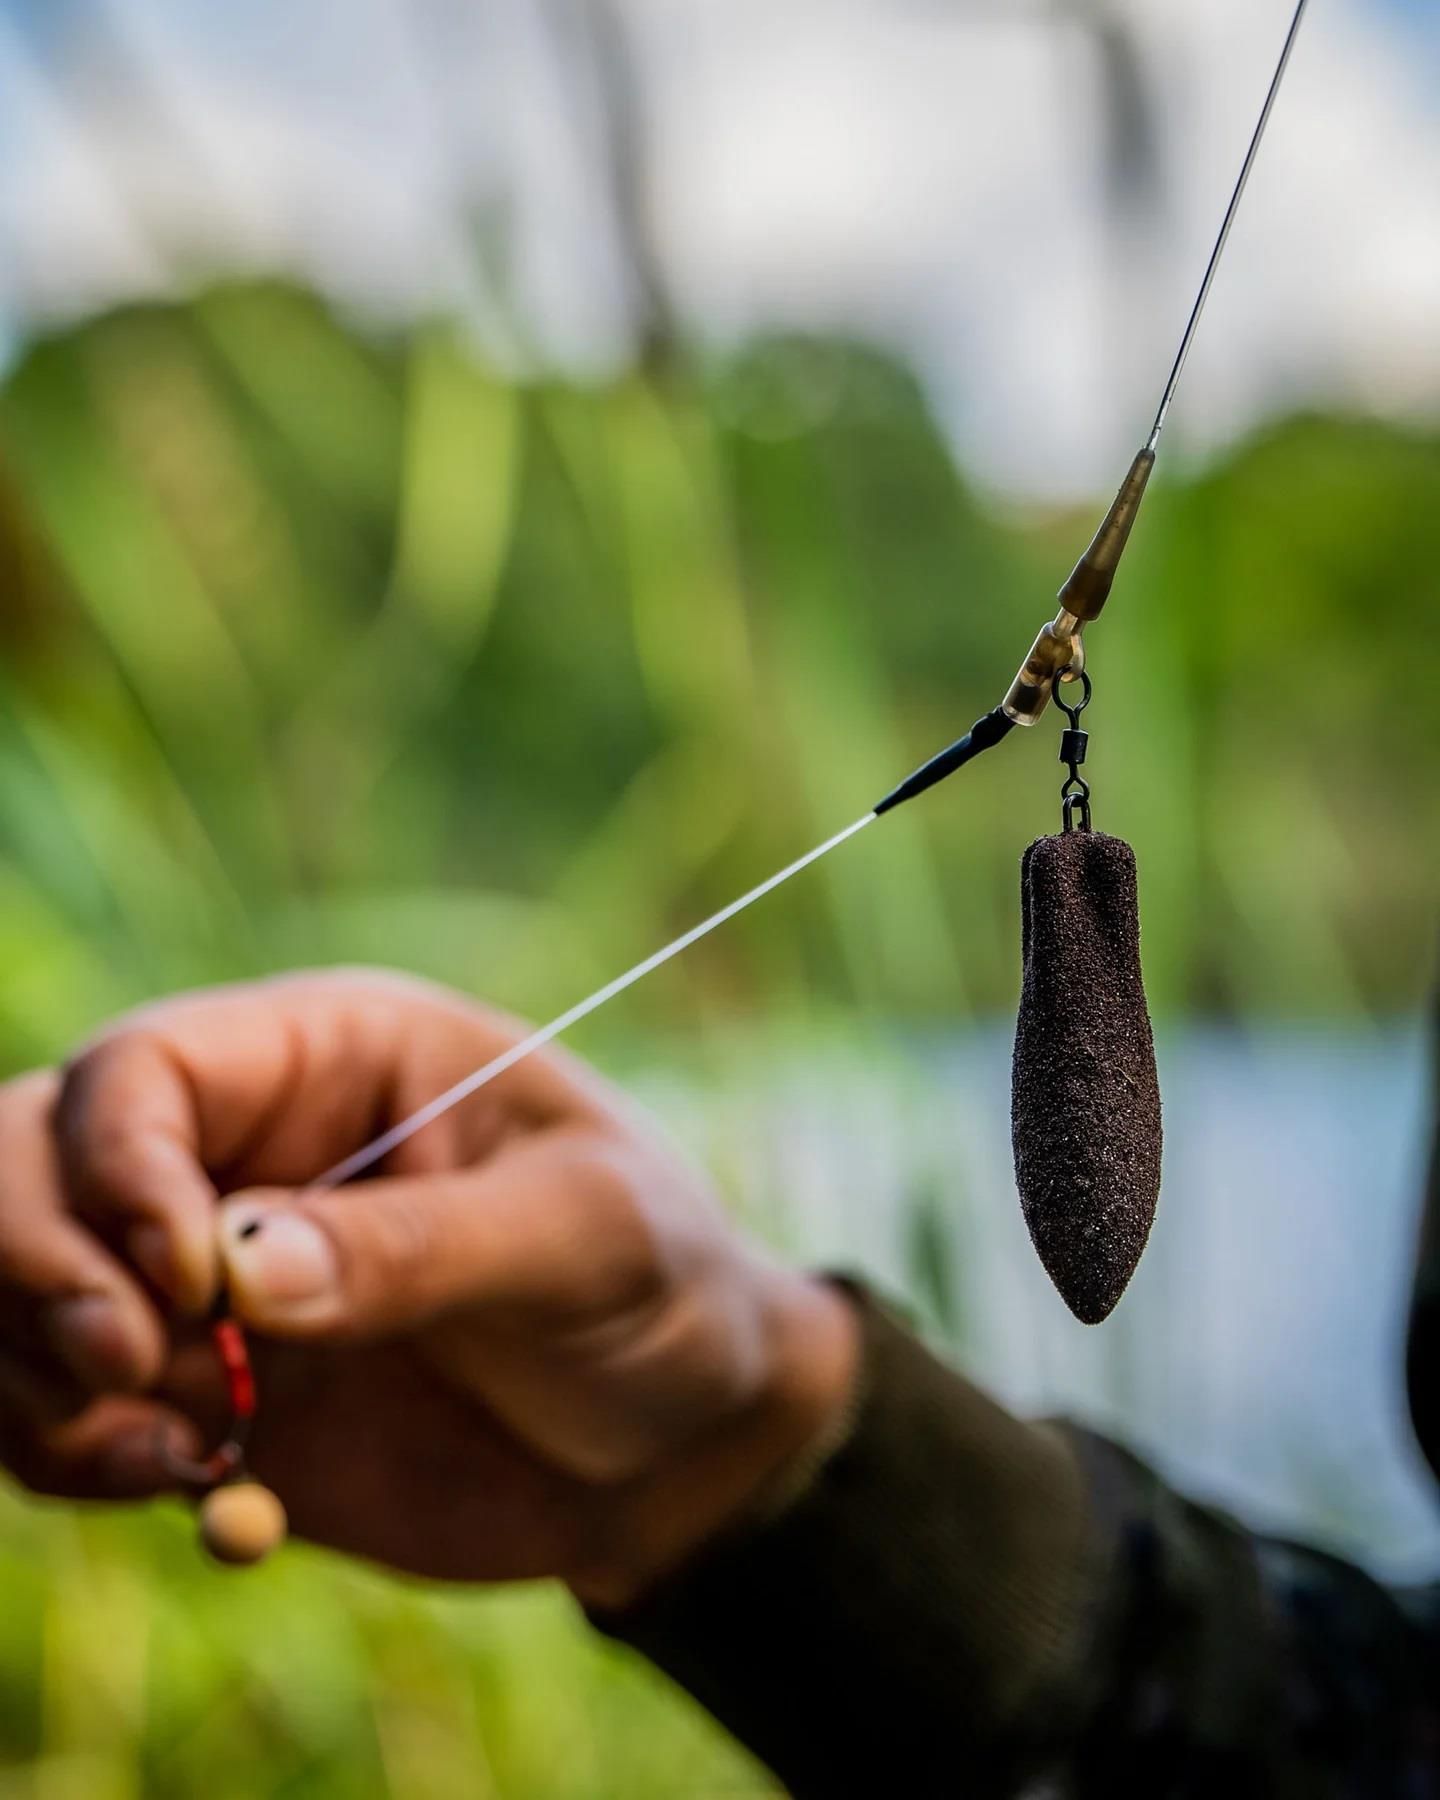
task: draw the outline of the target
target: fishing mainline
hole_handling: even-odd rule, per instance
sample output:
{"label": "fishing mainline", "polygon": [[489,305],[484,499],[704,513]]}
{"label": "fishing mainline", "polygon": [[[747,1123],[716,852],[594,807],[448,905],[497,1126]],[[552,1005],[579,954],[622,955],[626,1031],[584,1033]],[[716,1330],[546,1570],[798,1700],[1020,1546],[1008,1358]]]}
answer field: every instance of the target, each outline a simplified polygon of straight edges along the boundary
{"label": "fishing mainline", "polygon": [[1268,91],[1193,306],[1173,365],[1159,404],[1147,445],[1152,454],[1156,449],[1216,274],[1290,60],[1308,0],[1298,0]]}

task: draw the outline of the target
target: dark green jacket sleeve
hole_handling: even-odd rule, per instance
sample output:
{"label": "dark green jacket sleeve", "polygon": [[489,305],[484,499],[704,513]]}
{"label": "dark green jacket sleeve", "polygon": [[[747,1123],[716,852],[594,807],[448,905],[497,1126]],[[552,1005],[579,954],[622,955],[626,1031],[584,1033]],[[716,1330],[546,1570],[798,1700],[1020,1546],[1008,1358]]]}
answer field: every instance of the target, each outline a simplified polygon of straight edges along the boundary
{"label": "dark green jacket sleeve", "polygon": [[1440,1796],[1440,1734],[1429,1595],[1406,1607],[1351,1568],[1310,1552],[1253,1538],[1225,1516],[1182,1500],[1139,1463],[1093,1435],[1017,1421],[934,1359],[900,1327],[867,1305],[862,1376],[849,1433],[783,1513],[713,1549],[630,1614],[598,1622],[665,1668],[767,1763],[801,1800],[862,1796],[1165,1797]]}

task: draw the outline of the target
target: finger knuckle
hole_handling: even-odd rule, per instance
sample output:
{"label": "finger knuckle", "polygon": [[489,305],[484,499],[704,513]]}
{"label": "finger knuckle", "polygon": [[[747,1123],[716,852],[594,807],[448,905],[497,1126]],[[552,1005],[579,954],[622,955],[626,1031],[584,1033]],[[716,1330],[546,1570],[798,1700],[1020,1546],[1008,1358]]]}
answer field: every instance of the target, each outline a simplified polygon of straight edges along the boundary
{"label": "finger knuckle", "polygon": [[123,1049],[130,1034],[124,1028],[113,1028],[102,1036],[90,1040],[73,1053],[62,1066],[62,1086],[59,1103],[63,1112],[83,1103]]}
{"label": "finger knuckle", "polygon": [[664,1235],[642,1198],[642,1183],[630,1158],[616,1147],[591,1146],[575,1172],[584,1189],[588,1242],[594,1247],[590,1265],[591,1280],[610,1306],[629,1310],[648,1305],[667,1285]]}
{"label": "finger knuckle", "polygon": [[444,1252],[440,1223],[432,1208],[408,1198],[401,1202],[378,1209],[373,1218],[367,1247],[371,1278],[378,1283],[411,1282],[433,1269]]}
{"label": "finger knuckle", "polygon": [[127,1192],[134,1186],[137,1169],[137,1149],[133,1133],[122,1123],[105,1122],[94,1127],[87,1133],[78,1158],[85,1190],[92,1195],[107,1199]]}
{"label": "finger knuckle", "polygon": [[437,1272],[446,1268],[443,1234],[429,1208],[408,1198],[370,1207],[362,1219],[357,1210],[338,1217],[331,1207],[320,1208],[318,1220],[329,1238],[338,1269],[338,1292],[343,1298],[343,1315],[336,1323],[337,1331],[367,1336],[437,1280]]}
{"label": "finger knuckle", "polygon": [[139,1135],[129,1109],[117,1103],[121,1081],[148,1064],[161,1060],[167,1052],[156,1032],[140,1027],[126,1027],[88,1045],[65,1065],[54,1117],[65,1162],[88,1192],[107,1197],[128,1187],[136,1177]]}
{"label": "finger knuckle", "polygon": [[125,1052],[125,1039],[117,1034],[89,1043],[71,1056],[62,1067],[60,1086],[55,1105],[55,1124],[63,1140],[73,1138],[82,1128],[98,1097],[102,1094]]}

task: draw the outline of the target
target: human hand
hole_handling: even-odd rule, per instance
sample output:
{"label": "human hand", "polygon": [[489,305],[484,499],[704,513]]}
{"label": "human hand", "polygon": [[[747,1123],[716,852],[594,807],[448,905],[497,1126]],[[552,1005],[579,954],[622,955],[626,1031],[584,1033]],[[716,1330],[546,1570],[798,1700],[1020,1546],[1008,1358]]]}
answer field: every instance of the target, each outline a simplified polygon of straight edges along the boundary
{"label": "human hand", "polygon": [[756,1503],[840,1412],[851,1383],[855,1333],[849,1302],[823,1283],[768,1265],[736,1236],[703,1184],[644,1117],[579,1063],[553,1050],[535,1054],[394,1152],[381,1177],[332,1192],[305,1191],[314,1175],[516,1040],[519,1026],[440,989],[380,973],[301,975],[178,998],[121,1019],[62,1071],[26,1076],[0,1089],[0,1457],[39,1491],[90,1497],[137,1497],[172,1487],[158,1443],[191,1455],[223,1426],[223,1391],[200,1321],[225,1283],[235,1313],[249,1324],[262,1398],[248,1459],[256,1476],[279,1492],[297,1534],[427,1576],[489,1580],[558,1575],[587,1603],[619,1607]]}

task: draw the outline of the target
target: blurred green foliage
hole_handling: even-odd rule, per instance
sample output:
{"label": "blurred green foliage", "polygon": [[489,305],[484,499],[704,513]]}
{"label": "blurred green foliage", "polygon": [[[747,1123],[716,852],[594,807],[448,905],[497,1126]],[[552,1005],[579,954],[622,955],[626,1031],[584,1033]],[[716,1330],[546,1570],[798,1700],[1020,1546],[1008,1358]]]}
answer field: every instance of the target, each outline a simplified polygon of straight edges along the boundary
{"label": "blurred green foliage", "polygon": [[239,1575],[202,1564],[188,1522],[165,1511],[142,1518],[76,1516],[7,1500],[0,1512],[0,1575],[7,1604],[0,1636],[0,1795],[5,1800],[332,1800],[578,1800],[715,1795],[760,1800],[775,1788],[686,1698],[662,1685],[641,1662],[581,1628],[558,1593],[514,1589],[477,1599],[408,1587],[312,1551],[293,1549],[266,1567]]}
{"label": "blurred green foliage", "polygon": [[[635,373],[593,389],[502,382],[444,325],[392,343],[362,339],[299,291],[254,286],[113,316],[34,346],[0,392],[0,951],[0,1051],[10,1062],[51,1053],[109,1011],[160,990],[310,960],[378,959],[420,968],[533,1014],[557,1007],[850,818],[1000,693],[1092,520],[1013,518],[964,487],[911,379],[872,353],[826,343],[772,343],[688,383]],[[1413,1008],[1429,943],[1440,724],[1424,634],[1440,603],[1440,442],[1364,421],[1305,419],[1279,428],[1194,478],[1161,481],[1093,650],[1096,817],[1136,842],[1145,886],[1148,970],[1159,1008],[1296,1014]],[[866,839],[626,1001],[629,1022],[699,1027],[736,1015],[953,1019],[1008,1008],[1016,980],[1016,864],[1023,841],[1057,821],[1054,735],[1049,723]]]}
{"label": "blurred green foliage", "polygon": [[[301,292],[274,285],[218,289],[183,305],[130,309],[34,345],[0,390],[0,1054],[5,1069],[56,1055],[113,1011],[163,991],[307,962],[386,961],[433,975],[534,1016],[556,1010],[842,824],[998,698],[1094,519],[1019,516],[965,487],[911,377],[874,353],[830,342],[774,342],[689,377],[637,371],[592,388],[503,380],[441,323],[389,342],[361,334]],[[1440,717],[1429,640],[1440,597],[1440,438],[1353,419],[1301,418],[1198,473],[1160,479],[1093,649],[1096,821],[1131,838],[1141,859],[1148,975],[1158,1011],[1283,1015],[1385,1015],[1420,1003],[1433,935]],[[430,1598],[302,1553],[245,1580],[202,1571],[174,1522],[67,1519],[11,1500],[0,1533],[7,1621],[0,1633],[0,1799],[190,1795],[621,1796],[767,1792],[762,1779],[687,1705],[577,1628],[555,1595]],[[679,961],[580,1041],[625,1029],[704,1046],[740,1022],[815,1033],[902,1022],[940,1028],[1010,1007],[1018,975],[1017,864],[1024,842],[1058,823],[1055,734],[1050,720]],[[944,1225],[940,1195],[915,1220],[917,1259]]]}

